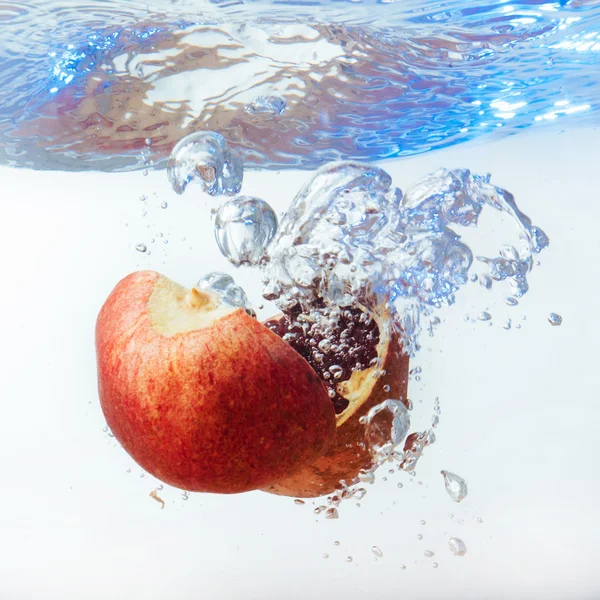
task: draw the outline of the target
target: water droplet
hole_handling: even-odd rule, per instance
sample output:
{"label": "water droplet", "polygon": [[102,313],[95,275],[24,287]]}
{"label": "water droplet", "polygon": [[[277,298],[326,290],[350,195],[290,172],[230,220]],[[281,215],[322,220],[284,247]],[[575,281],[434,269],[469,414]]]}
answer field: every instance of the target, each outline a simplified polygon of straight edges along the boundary
{"label": "water droplet", "polygon": [[422,540],[423,539],[423,535],[422,534],[418,534],[417,537],[418,540]]}
{"label": "water droplet", "polygon": [[244,106],[244,111],[250,114],[262,113],[277,116],[282,114],[286,107],[286,101],[284,98],[277,96],[257,96],[248,104]]}
{"label": "water droplet", "polygon": [[339,513],[337,509],[338,508],[332,507],[328,509],[327,509],[325,517],[327,519],[338,519],[339,517]]}
{"label": "water droplet", "polygon": [[430,558],[434,556],[435,554],[435,552],[431,550],[428,549],[424,551],[424,556],[428,558]]}
{"label": "water droplet", "polygon": [[346,562],[351,563],[353,560],[352,556],[348,556],[346,559]]}
{"label": "water droplet", "polygon": [[335,542],[334,540],[334,545],[337,546],[341,545],[340,544],[340,542],[336,540]]}
{"label": "water droplet", "polygon": [[482,321],[487,321],[491,320],[492,316],[489,312],[483,311],[481,312],[480,312],[477,318]]}
{"label": "water droplet", "polygon": [[358,500],[359,500],[363,499],[367,492],[367,490],[363,488],[358,488],[360,489],[355,490],[353,494],[353,497]]}
{"label": "water droplet", "polygon": [[456,502],[461,502],[467,495],[468,490],[467,487],[467,482],[459,476],[448,471],[442,470],[441,473],[444,478],[444,482],[446,490],[451,499]]}
{"label": "water droplet", "polygon": [[548,316],[548,320],[552,326],[560,326],[562,323],[562,316],[556,313],[550,313]]}
{"label": "water droplet", "polygon": [[375,556],[379,558],[383,557],[383,553],[381,549],[380,548],[376,546],[372,546],[372,552]]}
{"label": "water droplet", "polygon": [[186,491],[185,490],[182,494],[182,498],[185,502],[186,501],[189,499],[189,493]]}
{"label": "water droplet", "polygon": [[241,188],[243,176],[243,167],[242,162],[238,155],[230,149],[224,137],[217,133],[208,131],[204,131],[191,134],[183,138],[175,145],[168,162],[167,173],[169,181],[174,191],[179,194],[183,193],[190,182],[194,181],[200,184],[203,190],[210,195],[236,195]]}
{"label": "water droplet", "polygon": [[143,243],[138,243],[137,245],[136,243],[135,249],[139,252],[143,253],[147,252],[147,246]]}
{"label": "water droplet", "polygon": [[451,551],[454,555],[460,556],[464,556],[467,551],[466,545],[462,539],[454,537],[449,539],[448,544]]}
{"label": "water droplet", "polygon": [[131,473],[131,469],[129,467],[126,471],[127,473]]}
{"label": "water droplet", "polygon": [[164,486],[162,485],[164,484],[160,484],[157,488],[159,491],[162,490]]}
{"label": "water droplet", "polygon": [[397,485],[398,488],[403,488],[403,483],[399,482]]}
{"label": "water droplet", "polygon": [[252,197],[240,196],[225,203],[218,209],[215,219],[215,238],[222,253],[233,265],[257,265],[265,255],[267,247],[275,235],[277,228],[277,217],[272,208],[265,201]]}
{"label": "water droplet", "polygon": [[359,473],[358,477],[361,482],[366,483],[373,484],[375,481],[375,477],[374,473],[370,472],[365,472],[367,473]]}
{"label": "water droplet", "polygon": [[297,505],[304,505],[305,503],[306,502],[300,499],[295,499],[294,502]]}
{"label": "water droplet", "polygon": [[197,283],[197,287],[215,292],[220,296],[222,300],[231,306],[250,309],[249,303],[246,295],[243,289],[235,283],[234,279],[229,274],[218,272],[213,272],[207,274],[199,279]]}
{"label": "water droplet", "polygon": [[390,457],[394,450],[406,437],[410,424],[409,414],[404,404],[399,400],[388,399],[371,408],[365,418],[365,437],[372,453],[382,458]]}
{"label": "water droplet", "polygon": [[168,203],[166,201],[162,201],[160,205],[160,206],[162,209],[166,209],[168,207]]}
{"label": "water droplet", "polygon": [[433,562],[432,565],[433,568],[438,568],[438,566],[439,566],[437,562]]}
{"label": "water droplet", "polygon": [[399,567],[402,570],[406,570],[406,565],[402,564],[400,564]]}
{"label": "water droplet", "polygon": [[421,520],[420,523],[422,525],[426,525],[426,521],[425,520]]}
{"label": "water droplet", "polygon": [[322,555],[324,559],[325,559],[329,558],[329,554],[327,553],[325,553]]}
{"label": "water droplet", "polygon": [[144,175],[142,176],[147,176],[149,173],[148,169],[144,169],[142,173]]}
{"label": "water droplet", "polygon": [[140,200],[143,202],[147,200],[147,196],[142,194],[141,196],[140,194]]}

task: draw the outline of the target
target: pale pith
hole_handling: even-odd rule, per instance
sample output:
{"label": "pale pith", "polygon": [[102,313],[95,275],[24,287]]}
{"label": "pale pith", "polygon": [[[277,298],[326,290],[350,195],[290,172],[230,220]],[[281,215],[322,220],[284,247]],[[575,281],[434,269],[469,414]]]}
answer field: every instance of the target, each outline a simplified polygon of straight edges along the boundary
{"label": "pale pith", "polygon": [[216,294],[194,288],[190,290],[162,276],[156,283],[148,301],[148,314],[151,324],[155,330],[163,336],[170,337],[180,333],[186,333],[211,326],[215,320],[225,316],[239,309],[222,303]]}
{"label": "pale pith", "polygon": [[[349,404],[343,412],[337,415],[336,419],[338,428],[353,415],[362,404],[365,398],[369,397],[378,380],[375,374],[379,367],[375,366],[358,371],[354,371],[349,380],[340,383],[337,388],[338,393],[344,398],[349,401]],[[380,339],[376,348],[378,357],[381,361],[384,365],[389,346],[389,335],[384,327],[378,323],[380,332]]]}

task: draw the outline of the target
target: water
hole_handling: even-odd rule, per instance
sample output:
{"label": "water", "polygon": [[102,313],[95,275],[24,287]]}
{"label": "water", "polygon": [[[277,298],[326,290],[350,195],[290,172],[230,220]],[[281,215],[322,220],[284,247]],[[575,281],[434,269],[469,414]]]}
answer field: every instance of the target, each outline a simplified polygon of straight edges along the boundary
{"label": "water", "polygon": [[598,113],[599,9],[596,0],[496,2],[445,0],[425,3],[415,0],[400,3],[316,1],[296,4],[290,12],[271,2],[205,2],[152,0],[142,5],[132,0],[92,0],[82,5],[52,0],[42,3],[25,2],[0,4],[3,39],[0,49],[0,154],[3,164],[62,169],[127,169],[144,167],[139,155],[144,148],[153,162],[162,165],[174,146],[185,134],[206,130],[219,131],[239,150],[248,166],[314,168],[331,160],[387,158],[425,152],[485,135],[509,135],[523,129],[593,119]]}
{"label": "water", "polygon": [[[0,3],[0,186],[5,227],[0,243],[9,288],[0,301],[5,314],[2,395],[11,400],[0,428],[1,452],[16,457],[4,466],[0,526],[12,541],[0,555],[7,574],[0,585],[1,597],[107,597],[119,587],[151,599],[165,596],[176,580],[181,598],[196,598],[199,585],[213,598],[289,595],[290,583],[299,597],[388,597],[399,586],[414,599],[446,596],[460,567],[464,598],[515,597],[525,588],[531,597],[565,598],[576,584],[583,595],[597,597],[598,577],[580,556],[593,556],[597,546],[597,442],[580,430],[596,420],[593,340],[599,338],[594,314],[597,210],[589,193],[600,185],[593,162],[597,136],[600,6],[596,1],[546,2],[317,2],[291,6],[258,2],[94,1],[72,6],[56,1]],[[408,398],[396,396],[377,379],[384,401],[367,412],[361,425],[377,467],[325,498],[294,501],[258,492],[236,497],[185,495],[141,472],[111,437],[101,434],[93,351],[93,320],[110,289],[127,271],[157,269],[181,282],[213,291],[263,320],[282,309],[309,328],[340,415],[347,407],[336,386],[377,356],[351,357],[338,338],[354,323],[398,332],[412,358]],[[469,497],[463,478],[445,471],[457,518],[448,520],[448,504],[439,471],[447,466],[469,475]],[[79,564],[76,578],[65,565]],[[34,567],[39,578],[22,577]]]}
{"label": "water", "polygon": [[467,484],[465,480],[459,476],[446,470],[442,470],[441,473],[444,479],[444,483],[447,493],[454,502],[460,502],[467,496],[468,490]]}
{"label": "water", "polygon": [[258,265],[262,258],[266,257],[267,247],[277,232],[277,217],[270,205],[261,199],[244,196],[240,196],[220,205],[215,216],[215,237],[220,251],[234,266],[249,265]]}

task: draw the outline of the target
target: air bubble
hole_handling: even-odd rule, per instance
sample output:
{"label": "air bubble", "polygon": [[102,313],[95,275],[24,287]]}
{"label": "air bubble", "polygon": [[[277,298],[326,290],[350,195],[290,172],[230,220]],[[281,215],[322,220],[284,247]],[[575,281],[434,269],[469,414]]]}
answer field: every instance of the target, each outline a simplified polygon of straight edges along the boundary
{"label": "air bubble", "polygon": [[243,168],[242,161],[234,151],[230,149],[224,137],[216,132],[204,131],[191,134],[180,140],[175,146],[168,161],[167,174],[170,183],[175,193],[182,194],[192,181],[199,183],[204,191],[211,195],[235,195],[240,191],[243,178]]}
{"label": "air bubble", "polygon": [[449,547],[452,553],[457,556],[464,556],[467,551],[466,545],[462,539],[453,537],[448,540]]}
{"label": "air bubble", "polygon": [[251,266],[258,265],[266,255],[266,251],[277,230],[277,217],[271,206],[261,199],[245,196],[241,196],[233,199],[220,206],[215,217],[215,239],[222,254],[235,266],[246,265]]}
{"label": "air bubble", "polygon": [[548,320],[552,326],[560,326],[562,323],[562,316],[556,313],[550,313],[548,316]]}
{"label": "air bubble", "polygon": [[442,470],[441,473],[444,478],[444,482],[446,490],[451,499],[457,503],[462,501],[467,496],[468,490],[466,481],[457,475],[448,471]]}

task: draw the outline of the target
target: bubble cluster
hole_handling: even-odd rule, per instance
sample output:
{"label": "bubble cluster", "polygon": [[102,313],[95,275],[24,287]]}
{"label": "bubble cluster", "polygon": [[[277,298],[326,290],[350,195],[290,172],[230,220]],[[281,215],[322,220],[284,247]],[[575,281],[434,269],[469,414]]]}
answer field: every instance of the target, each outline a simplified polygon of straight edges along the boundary
{"label": "bubble cluster", "polygon": [[175,193],[182,194],[192,181],[199,183],[204,191],[212,196],[227,195],[235,195],[240,191],[243,178],[243,166],[241,158],[231,149],[222,135],[209,131],[203,131],[188,135],[180,140],[175,146],[169,158],[167,169],[168,179]]}
{"label": "bubble cluster", "polygon": [[477,256],[477,260],[488,270],[477,278],[490,288],[495,281],[510,280],[512,298],[521,296],[528,290],[527,275],[533,265],[533,256],[548,246],[548,238],[518,208],[511,194],[491,184],[489,176],[476,175],[465,169],[441,169],[417,183],[404,194],[393,185],[390,175],[380,168],[355,162],[337,162],[319,169],[297,195],[281,221],[279,229],[269,249],[270,261],[265,269],[265,298],[275,301],[283,311],[298,303],[307,311],[318,302],[342,308],[359,304],[375,315],[389,317],[389,326],[401,332],[406,350],[412,354],[418,349],[421,317],[430,316],[434,309],[454,302],[457,290],[469,281],[469,272],[474,260],[472,251],[461,239],[456,228],[476,226],[481,213],[486,206],[508,215],[519,231],[522,248],[503,246],[498,257]]}

